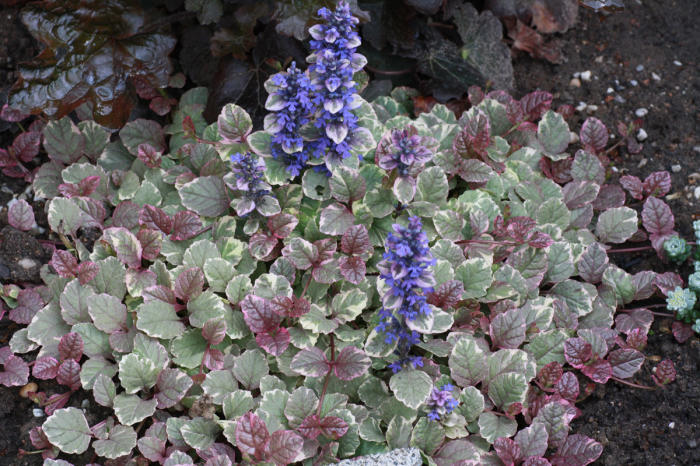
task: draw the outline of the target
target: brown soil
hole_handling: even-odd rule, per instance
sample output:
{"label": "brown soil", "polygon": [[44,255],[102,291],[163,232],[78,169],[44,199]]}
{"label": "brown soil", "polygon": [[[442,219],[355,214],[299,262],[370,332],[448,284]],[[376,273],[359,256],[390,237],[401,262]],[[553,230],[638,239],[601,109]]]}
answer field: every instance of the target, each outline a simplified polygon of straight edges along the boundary
{"label": "brown soil", "polygon": [[[676,215],[677,229],[687,237],[691,233],[691,221],[700,217],[700,199],[695,199],[693,189],[700,184],[700,156],[698,59],[700,55],[700,2],[694,0],[626,0],[627,9],[601,20],[592,12],[582,9],[578,26],[560,37],[568,62],[557,66],[521,55],[515,58],[514,65],[518,96],[540,87],[556,96],[555,105],[587,103],[599,107],[592,114],[611,127],[617,120],[632,121],[636,109],[647,108],[643,126],[648,135],[643,151],[633,157],[623,151],[612,156],[614,170],[643,178],[654,170],[670,170],[673,177],[673,195],[666,198]],[[583,413],[573,424],[573,430],[594,437],[606,447],[596,465],[700,465],[699,399],[700,395],[700,342],[696,336],[682,345],[677,344],[668,330],[670,321],[656,319],[645,353],[655,360],[670,358],[678,371],[677,381],[665,388],[649,391],[612,383],[600,387],[579,406]],[[16,388],[0,388],[0,465],[37,465],[42,463],[39,455],[17,458],[18,449],[32,450],[27,431],[45,420],[33,416],[31,402],[18,396]],[[32,56],[35,50],[17,17],[17,9],[4,8],[0,14],[0,101],[13,80],[17,63]],[[12,273],[22,255],[34,250],[34,259],[47,262],[40,245],[13,231],[2,230],[3,240],[10,236],[23,254],[0,252],[0,275]],[[659,264],[651,254],[626,257],[620,265],[632,272],[643,269],[669,270],[668,264]],[[0,205],[4,206],[11,197],[24,189],[23,182],[0,176]],[[18,326],[4,319],[0,322],[0,346],[5,346]],[[653,361],[647,361],[634,382],[650,385]],[[10,126],[0,123],[0,148],[8,145],[13,137]],[[570,83],[574,73],[591,70],[592,79],[574,87]],[[91,422],[100,421],[92,403],[86,409]],[[79,407],[83,399],[76,393],[68,405]],[[587,115],[577,112],[577,129]],[[680,170],[673,172],[673,165],[680,165]],[[57,388],[41,385],[47,391]],[[34,206],[37,213],[44,207]]]}

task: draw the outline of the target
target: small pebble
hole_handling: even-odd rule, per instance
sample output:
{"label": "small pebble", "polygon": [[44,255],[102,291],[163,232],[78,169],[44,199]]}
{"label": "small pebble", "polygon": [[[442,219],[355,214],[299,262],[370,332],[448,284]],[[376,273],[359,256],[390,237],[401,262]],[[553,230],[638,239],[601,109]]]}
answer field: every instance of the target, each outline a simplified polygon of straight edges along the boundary
{"label": "small pebble", "polygon": [[673,63],[674,65],[679,67],[683,65],[682,64],[680,61],[676,60],[674,60]]}
{"label": "small pebble", "polygon": [[572,75],[573,78],[579,78],[581,74],[580,72],[574,72]]}
{"label": "small pebble", "polygon": [[34,408],[32,411],[34,417],[41,418],[39,417],[44,417],[44,412],[42,409],[38,408]]}
{"label": "small pebble", "polygon": [[697,441],[695,439],[691,439],[687,441],[688,446],[691,448],[696,448],[697,446]]}
{"label": "small pebble", "polygon": [[642,128],[640,128],[636,136],[637,140],[641,142],[647,139],[648,135],[646,131]]}
{"label": "small pebble", "polygon": [[596,62],[594,63],[603,63],[603,57],[602,55],[597,57],[596,57],[594,61]]}
{"label": "small pebble", "polygon": [[648,114],[648,110],[645,108],[639,108],[635,110],[635,115],[640,118],[641,118],[647,115]]}
{"label": "small pebble", "polygon": [[669,428],[671,429],[675,428],[675,422],[670,422],[668,425]]}
{"label": "small pebble", "polygon": [[652,72],[651,75],[653,80],[658,81],[662,80],[661,79],[661,77],[657,74],[654,72]]}
{"label": "small pebble", "polygon": [[607,94],[610,94],[614,92],[614,89],[610,87],[608,87],[606,91]]}
{"label": "small pebble", "polygon": [[648,163],[648,159],[644,158],[642,158],[639,162],[637,166],[638,168],[642,168],[643,167]]}
{"label": "small pebble", "polygon": [[681,171],[681,165],[677,164],[671,166],[671,170],[673,173],[677,173]]}
{"label": "small pebble", "polygon": [[581,112],[585,110],[587,106],[588,105],[584,102],[579,102],[579,103],[575,108],[576,111]]}
{"label": "small pebble", "polygon": [[696,200],[700,200],[700,186],[698,186],[694,188],[694,193],[693,193]]}
{"label": "small pebble", "polygon": [[580,139],[577,133],[572,131],[570,131],[570,144],[574,144],[578,142]]}
{"label": "small pebble", "polygon": [[581,87],[581,83],[580,79],[576,78],[572,78],[569,84],[570,87],[574,87],[577,88]]}
{"label": "small pebble", "polygon": [[623,97],[619,95],[616,95],[614,100],[619,103],[625,103],[626,101],[627,100]]}
{"label": "small pebble", "polygon": [[580,78],[584,81],[590,81],[592,76],[592,72],[590,70],[586,70],[586,71],[580,73]]}
{"label": "small pebble", "polygon": [[587,105],[586,110],[588,114],[592,114],[598,110],[598,106],[596,105]]}
{"label": "small pebble", "polygon": [[637,66],[636,69],[637,72],[640,72],[644,70],[644,66],[640,64],[640,65]]}
{"label": "small pebble", "polygon": [[630,80],[630,85],[632,85],[634,87],[638,86],[638,81],[637,81],[633,79],[634,80]]}
{"label": "small pebble", "polygon": [[700,153],[700,145],[697,145],[693,147],[693,151]]}
{"label": "small pebble", "polygon": [[84,408],[90,407],[89,406],[90,404],[88,399],[84,399],[81,403],[81,407]]}

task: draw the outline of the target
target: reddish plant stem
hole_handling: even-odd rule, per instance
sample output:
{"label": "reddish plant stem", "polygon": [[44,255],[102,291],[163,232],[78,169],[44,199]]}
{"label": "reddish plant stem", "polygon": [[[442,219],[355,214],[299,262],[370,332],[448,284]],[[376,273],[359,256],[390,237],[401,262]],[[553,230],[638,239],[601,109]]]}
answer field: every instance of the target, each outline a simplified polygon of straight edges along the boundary
{"label": "reddish plant stem", "polygon": [[302,292],[300,296],[300,299],[304,298],[305,295],[309,287],[312,280],[312,276],[310,274],[309,279],[305,285]]}
{"label": "reddish plant stem", "polygon": [[331,357],[330,362],[329,369],[325,377],[317,411],[317,416],[320,417],[324,399],[326,394],[328,385],[329,383],[333,365],[335,361],[335,349],[334,336],[331,332],[330,337]]}
{"label": "reddish plant stem", "polygon": [[[610,249],[606,251],[609,253],[623,253],[636,252],[648,250],[652,250],[654,248],[650,245],[646,245],[648,246],[644,246],[628,248]],[[688,245],[694,245],[697,243],[695,242],[687,242]]]}
{"label": "reddish plant stem", "polygon": [[620,383],[633,387],[641,389],[650,390],[656,390],[656,387],[653,387],[644,385],[636,384],[637,383],[629,382],[624,380],[613,376],[611,379]]}

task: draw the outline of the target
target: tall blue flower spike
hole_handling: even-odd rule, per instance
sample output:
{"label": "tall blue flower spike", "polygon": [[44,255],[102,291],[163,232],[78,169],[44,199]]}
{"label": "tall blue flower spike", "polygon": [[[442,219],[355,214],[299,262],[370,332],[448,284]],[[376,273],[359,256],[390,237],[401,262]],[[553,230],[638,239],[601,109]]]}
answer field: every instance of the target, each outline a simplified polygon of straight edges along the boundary
{"label": "tall blue flower spike", "polygon": [[261,204],[270,200],[271,186],[264,180],[265,162],[254,153],[249,152],[244,154],[240,153],[231,154],[232,170],[235,176],[235,186],[230,186],[243,193],[243,197],[239,201],[236,206],[236,210],[239,216],[245,216],[255,209],[260,208]]}

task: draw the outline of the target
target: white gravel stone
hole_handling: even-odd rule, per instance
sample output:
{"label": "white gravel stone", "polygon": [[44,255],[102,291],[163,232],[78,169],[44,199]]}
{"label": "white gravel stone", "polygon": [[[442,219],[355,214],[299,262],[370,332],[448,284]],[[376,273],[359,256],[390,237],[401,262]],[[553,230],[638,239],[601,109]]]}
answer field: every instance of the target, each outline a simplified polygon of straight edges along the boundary
{"label": "white gravel stone", "polygon": [[662,80],[661,79],[660,75],[654,72],[653,71],[651,74],[653,80],[658,81]]}
{"label": "white gravel stone", "polygon": [[674,60],[673,63],[674,65],[679,67],[683,65],[682,64],[680,61],[676,60]]}
{"label": "white gravel stone", "polygon": [[641,64],[637,66],[636,69],[637,72],[640,72],[644,70],[644,65],[641,65]]}
{"label": "white gravel stone", "polygon": [[419,450],[415,448],[405,448],[391,451],[386,453],[370,455],[353,459],[349,459],[341,461],[336,465],[343,466],[418,466],[422,464],[422,461]]}
{"label": "white gravel stone", "polygon": [[39,408],[36,408],[32,409],[33,416],[38,418],[43,417],[44,417],[44,413],[45,414],[43,410]]}
{"label": "white gravel stone", "polygon": [[612,94],[614,91],[615,90],[611,87],[608,87],[606,91],[607,94]]}
{"label": "white gravel stone", "polygon": [[636,136],[637,140],[641,142],[647,139],[648,135],[646,131],[642,128],[640,128]]}
{"label": "white gravel stone", "polygon": [[675,422],[670,422],[668,425],[668,426],[670,429],[674,429],[675,427]]}
{"label": "white gravel stone", "polygon": [[698,186],[694,188],[694,190],[693,194],[696,200],[700,200],[700,186]]}
{"label": "white gravel stone", "polygon": [[671,166],[671,170],[673,173],[677,173],[681,171],[682,168],[681,165],[677,164]]}
{"label": "white gravel stone", "polygon": [[633,79],[629,81],[631,86],[635,87],[638,86],[638,81]]}
{"label": "white gravel stone", "polygon": [[648,114],[648,110],[645,108],[639,108],[635,110],[635,115],[640,118],[641,118],[647,115]]}
{"label": "white gravel stone", "polygon": [[580,78],[584,81],[590,81],[592,77],[592,72],[589,70],[587,70],[580,73]]}
{"label": "white gravel stone", "polygon": [[574,87],[577,88],[581,87],[581,82],[579,78],[572,78],[569,84],[570,87]]}

